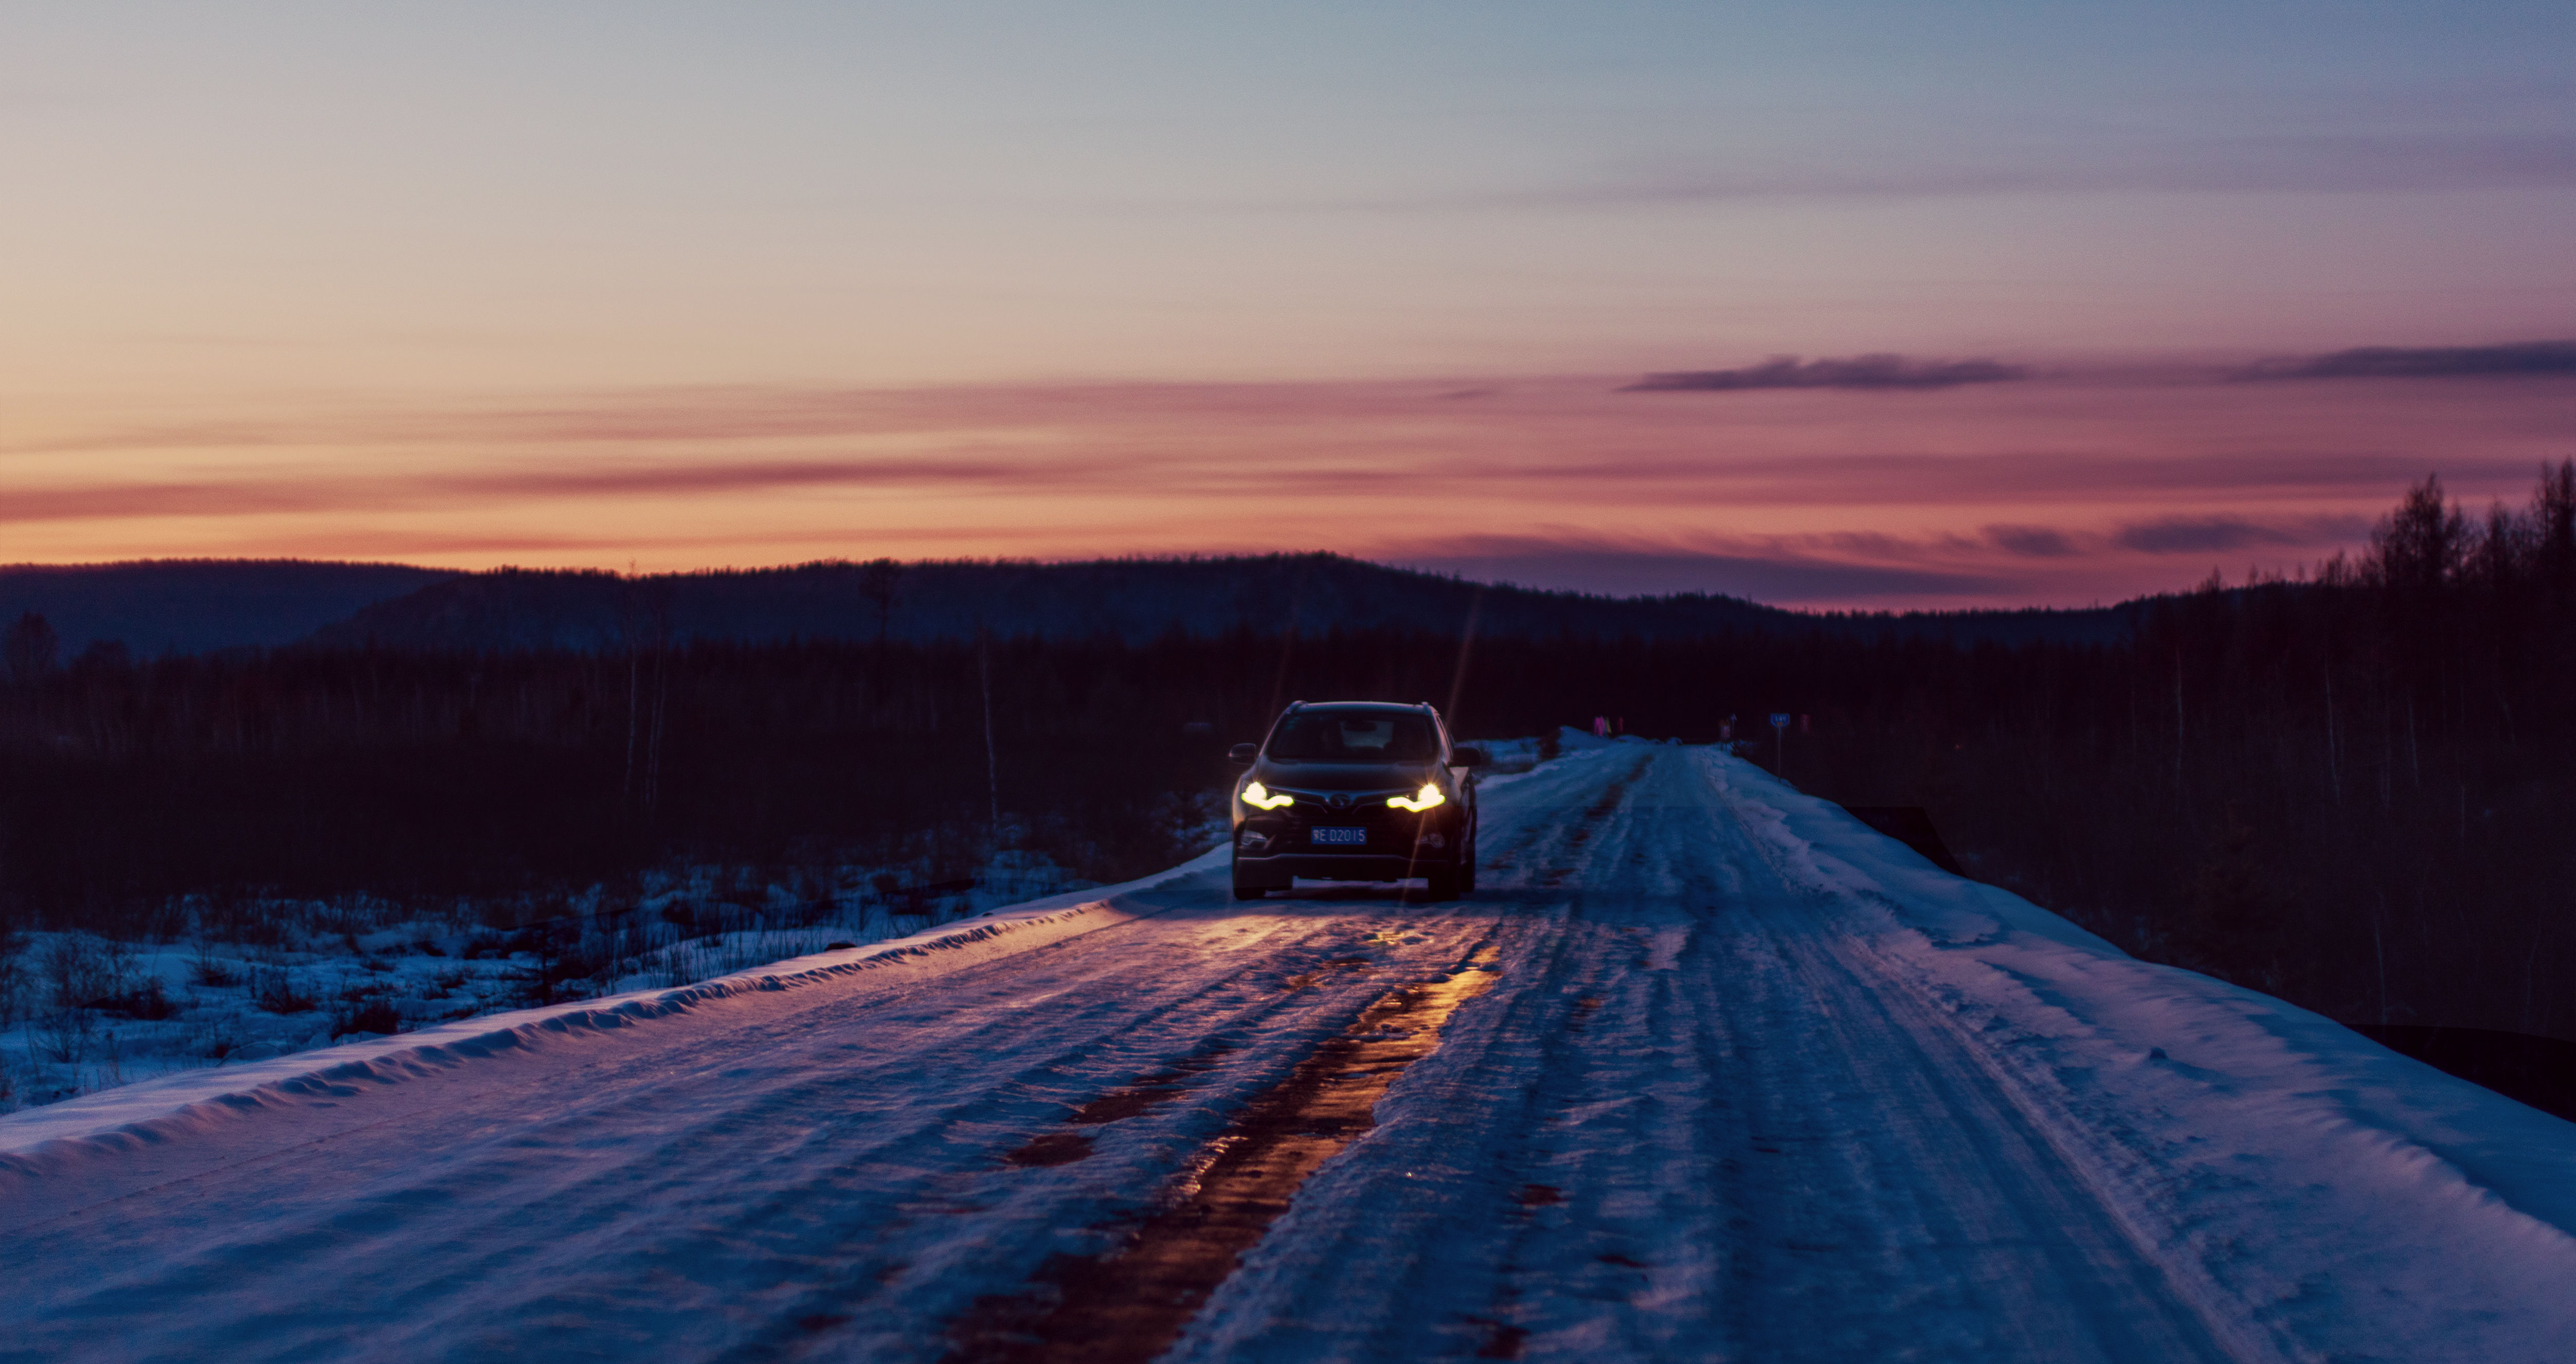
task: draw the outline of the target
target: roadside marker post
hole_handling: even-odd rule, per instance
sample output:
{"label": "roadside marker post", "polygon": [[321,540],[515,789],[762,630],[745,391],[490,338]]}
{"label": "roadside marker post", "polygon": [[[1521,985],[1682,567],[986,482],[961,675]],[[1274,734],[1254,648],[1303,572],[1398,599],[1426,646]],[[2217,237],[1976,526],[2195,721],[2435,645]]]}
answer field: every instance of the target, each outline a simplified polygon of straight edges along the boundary
{"label": "roadside marker post", "polygon": [[1775,731],[1775,775],[1785,781],[1785,733],[1792,719],[1791,713],[1771,713],[1768,718]]}

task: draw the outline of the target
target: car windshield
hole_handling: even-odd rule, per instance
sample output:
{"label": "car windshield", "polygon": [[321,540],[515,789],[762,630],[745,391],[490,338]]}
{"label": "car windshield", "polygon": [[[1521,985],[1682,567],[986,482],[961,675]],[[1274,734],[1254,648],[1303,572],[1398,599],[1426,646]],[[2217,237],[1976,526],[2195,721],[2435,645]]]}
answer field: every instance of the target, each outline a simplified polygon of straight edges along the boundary
{"label": "car windshield", "polygon": [[1430,718],[1418,713],[1305,710],[1285,716],[1270,741],[1266,752],[1273,758],[1292,761],[1428,761],[1438,756],[1438,740]]}

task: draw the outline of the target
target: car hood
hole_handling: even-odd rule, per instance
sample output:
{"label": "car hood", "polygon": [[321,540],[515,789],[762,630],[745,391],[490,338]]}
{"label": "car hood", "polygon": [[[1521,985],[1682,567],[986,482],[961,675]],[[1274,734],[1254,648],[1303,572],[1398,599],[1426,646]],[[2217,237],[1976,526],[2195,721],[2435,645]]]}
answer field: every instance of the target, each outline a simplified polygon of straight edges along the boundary
{"label": "car hood", "polygon": [[1285,789],[1321,792],[1390,790],[1413,787],[1436,779],[1440,765],[1432,761],[1394,763],[1292,762],[1265,759],[1254,768],[1252,775],[1267,785]]}

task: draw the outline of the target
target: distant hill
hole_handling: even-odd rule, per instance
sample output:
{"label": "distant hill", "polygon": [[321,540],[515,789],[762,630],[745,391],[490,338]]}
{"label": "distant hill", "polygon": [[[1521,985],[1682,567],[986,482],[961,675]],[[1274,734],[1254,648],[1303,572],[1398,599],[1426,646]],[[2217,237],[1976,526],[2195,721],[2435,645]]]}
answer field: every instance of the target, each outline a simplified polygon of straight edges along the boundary
{"label": "distant hill", "polygon": [[93,643],[118,641],[140,656],[291,643],[374,602],[403,595],[457,574],[453,571],[399,565],[278,560],[153,560],[79,566],[0,565],[0,628],[30,611],[43,615],[59,637],[63,657],[68,660]]}
{"label": "distant hill", "polygon": [[[533,647],[615,649],[632,633],[667,628],[674,640],[876,639],[881,624],[871,565],[846,563],[626,577],[602,571],[505,569],[472,574],[402,565],[268,560],[160,560],[96,565],[0,567],[0,627],[33,610],[57,631],[65,662],[95,642],[120,641],[139,656],[293,644],[497,650]],[[900,566],[882,623],[887,639],[916,642],[970,638],[982,627],[1000,635],[1145,641],[1172,631],[1195,635],[1390,627],[1456,634],[1474,611],[1479,636],[1673,639],[1718,633],[1803,631],[2015,644],[2039,640],[2108,642],[2125,637],[2144,603],[2089,609],[1812,615],[1706,593],[1624,598],[1491,585],[1319,553],[1194,559],[1119,559],[1069,563],[925,561]]]}
{"label": "distant hill", "polygon": [[769,641],[797,638],[876,639],[918,642],[970,638],[979,630],[1057,639],[1107,637],[1137,644],[1174,631],[1193,635],[1343,628],[1408,628],[1455,634],[1474,611],[1478,635],[1673,638],[1731,632],[1804,630],[2013,643],[2041,638],[2108,641],[2126,634],[2132,609],[1813,616],[1714,594],[1613,598],[1469,582],[1326,553],[1193,559],[1129,559],[1066,563],[935,561],[903,565],[881,618],[869,566],[842,562],[627,578],[607,572],[506,570],[449,578],[368,606],[313,635],[313,643],[340,646],[603,649],[666,628],[674,639]]}

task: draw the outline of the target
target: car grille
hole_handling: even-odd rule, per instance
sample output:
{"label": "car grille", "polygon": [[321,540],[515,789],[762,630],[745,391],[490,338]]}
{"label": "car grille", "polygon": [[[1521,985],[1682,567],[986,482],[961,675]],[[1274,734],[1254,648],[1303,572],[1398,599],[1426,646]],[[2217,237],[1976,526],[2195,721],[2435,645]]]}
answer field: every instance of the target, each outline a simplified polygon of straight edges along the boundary
{"label": "car grille", "polygon": [[[1318,792],[1276,787],[1295,797],[1296,803],[1289,811],[1300,830],[1288,837],[1287,849],[1319,853],[1389,853],[1410,850],[1415,825],[1413,817],[1386,805],[1388,797],[1409,794],[1409,787],[1372,791]],[[1364,842],[1325,842],[1312,832],[1317,827],[1366,829]],[[1332,808],[1334,796],[1344,798],[1341,809]]]}
{"label": "car grille", "polygon": [[[1362,792],[1315,792],[1279,787],[1274,789],[1295,799],[1293,810],[1313,822],[1355,822],[1396,813],[1386,805],[1388,798],[1410,794],[1411,787]],[[1338,796],[1344,803],[1337,808],[1333,803]]]}

